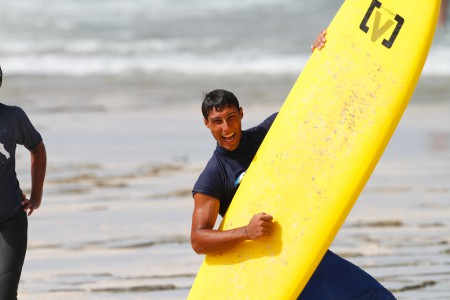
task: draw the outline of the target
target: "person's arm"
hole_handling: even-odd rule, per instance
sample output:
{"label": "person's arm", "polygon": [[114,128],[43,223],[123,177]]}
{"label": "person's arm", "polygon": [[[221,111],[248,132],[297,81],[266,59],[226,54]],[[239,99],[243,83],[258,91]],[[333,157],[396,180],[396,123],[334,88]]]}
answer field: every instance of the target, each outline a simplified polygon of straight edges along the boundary
{"label": "person's arm", "polygon": [[39,208],[41,204],[43,193],[43,188],[46,171],[47,158],[45,146],[43,142],[41,142],[30,152],[31,160],[31,192],[30,197],[28,200],[25,195],[22,202],[25,212],[30,216],[33,212],[35,210]]}
{"label": "person's arm", "polygon": [[318,36],[314,42],[311,46],[311,50],[313,53],[315,49],[321,50],[325,45],[326,41],[326,38],[327,30],[325,29],[321,31]]}
{"label": "person's arm", "polygon": [[273,227],[272,216],[264,213],[257,214],[251,219],[250,223],[246,226],[224,231],[213,229],[219,212],[220,202],[214,198],[197,192],[194,196],[194,201],[195,205],[192,219],[191,238],[191,245],[195,252],[199,254],[207,254],[225,251],[247,240],[255,240],[271,234]]}
{"label": "person's arm", "polygon": [[446,0],[442,0],[441,3],[440,11],[438,20],[438,24],[442,26],[444,26],[446,21],[448,11],[447,9],[448,5],[448,1]]}

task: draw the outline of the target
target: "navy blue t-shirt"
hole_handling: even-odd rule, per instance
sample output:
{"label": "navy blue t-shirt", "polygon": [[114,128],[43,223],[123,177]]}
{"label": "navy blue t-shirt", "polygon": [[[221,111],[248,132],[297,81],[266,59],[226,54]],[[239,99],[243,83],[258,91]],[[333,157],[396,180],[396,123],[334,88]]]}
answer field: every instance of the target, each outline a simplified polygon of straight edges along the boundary
{"label": "navy blue t-shirt", "polygon": [[21,108],[14,106],[8,106],[0,103],[0,224],[18,212],[21,207],[22,194],[16,174],[15,167],[15,160],[16,144],[24,145],[30,151],[34,149],[42,140],[41,136],[33,126],[25,113]]}
{"label": "navy blue t-shirt", "polygon": [[240,179],[249,166],[263,140],[271,126],[277,114],[276,112],[265,120],[259,125],[243,131],[240,143],[237,149],[230,151],[222,148],[218,144],[211,158],[195,184],[193,190],[193,194],[198,193],[204,194],[220,200],[219,214],[223,217],[226,212],[239,185]]}

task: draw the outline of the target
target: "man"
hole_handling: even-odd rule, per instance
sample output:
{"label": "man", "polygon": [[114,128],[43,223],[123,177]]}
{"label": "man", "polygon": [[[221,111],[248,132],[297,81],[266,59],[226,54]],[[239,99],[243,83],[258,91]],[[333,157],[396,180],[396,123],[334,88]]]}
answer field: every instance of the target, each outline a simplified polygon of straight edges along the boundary
{"label": "man", "polygon": [[[239,185],[240,180],[247,169],[275,118],[276,114],[272,115],[256,127],[243,131],[241,127],[241,121],[244,115],[243,110],[240,106],[238,100],[231,92],[223,90],[215,90],[205,95],[202,105],[202,111],[205,126],[210,130],[217,143],[216,149],[194,186],[193,190],[194,204],[191,233],[191,243],[194,250],[199,254],[206,254],[226,251],[234,246],[247,240],[256,240],[271,234],[273,230],[273,217],[265,211],[253,216],[247,225],[242,227],[224,231],[214,229],[218,214],[223,216],[226,212]],[[328,250],[318,267],[298,299],[305,300],[337,300],[368,299],[391,300],[396,298],[373,278],[362,270]],[[310,49],[319,49],[324,48],[326,31],[322,31]]]}
{"label": "man", "polygon": [[[28,216],[40,207],[43,193],[43,186],[46,169],[46,151],[40,135],[32,125],[24,111],[18,107],[5,105],[0,102],[0,300],[17,300],[17,291],[25,256],[27,245]],[[21,191],[15,170],[15,152],[17,144],[22,144],[30,151],[31,161],[31,192],[29,200]],[[0,87],[2,82],[2,73],[0,67]]]}

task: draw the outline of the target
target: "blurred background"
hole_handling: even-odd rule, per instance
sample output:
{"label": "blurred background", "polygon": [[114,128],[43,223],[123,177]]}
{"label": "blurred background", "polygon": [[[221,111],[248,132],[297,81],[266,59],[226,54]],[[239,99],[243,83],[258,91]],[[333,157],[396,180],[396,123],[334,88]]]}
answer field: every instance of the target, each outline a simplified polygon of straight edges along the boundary
{"label": "blurred background", "polygon": [[[0,0],[0,62],[4,75],[0,98],[1,103],[21,106],[41,133],[48,150],[48,172],[43,206],[30,218],[29,246],[19,291],[19,299],[185,299],[203,258],[192,251],[189,241],[190,221],[193,205],[190,190],[216,145],[203,124],[199,105],[204,92],[217,88],[230,89],[240,100],[245,112],[244,127],[255,125],[280,107],[310,55],[310,46],[320,31],[327,26],[343,1],[319,0],[96,0],[20,0],[10,1]],[[448,299],[450,295],[450,236],[450,192],[450,28],[447,9],[443,16],[419,84],[399,127],[367,186],[331,248],[375,276],[400,299]],[[23,190],[29,189],[29,156],[22,148],[17,154],[17,170]]]}

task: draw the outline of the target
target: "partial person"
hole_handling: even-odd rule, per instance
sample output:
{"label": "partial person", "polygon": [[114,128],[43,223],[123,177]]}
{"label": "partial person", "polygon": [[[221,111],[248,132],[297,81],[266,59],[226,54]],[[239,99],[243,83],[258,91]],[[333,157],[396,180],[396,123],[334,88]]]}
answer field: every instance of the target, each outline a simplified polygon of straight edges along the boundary
{"label": "partial person", "polygon": [[[24,262],[27,246],[28,218],[41,205],[46,168],[47,157],[45,147],[40,134],[34,127],[23,110],[16,106],[10,106],[0,103],[0,300],[17,300],[18,287]],[[31,163],[31,192],[29,198],[22,192],[15,170],[15,154],[17,145],[23,145],[30,151]],[[3,74],[0,67],[0,88],[2,83]]]}
{"label": "partial person", "polygon": [[[253,216],[246,226],[224,231],[214,229],[218,215],[224,216],[239,186],[240,180],[248,168],[264,138],[278,114],[274,113],[257,126],[246,130],[242,130],[243,109],[234,94],[228,91],[219,89],[207,93],[203,99],[202,110],[204,124],[210,131],[217,143],[215,151],[193,187],[194,208],[192,217],[191,242],[194,251],[199,254],[211,254],[225,251],[247,240],[257,240],[271,235],[274,229],[273,216],[268,212],[261,212]],[[363,270],[328,250],[298,299],[307,300],[395,300],[394,296],[376,280]],[[326,42],[326,29],[319,34],[310,50],[322,49]]]}
{"label": "partial person", "polygon": [[441,26],[445,26],[445,25],[447,21],[447,17],[449,12],[448,11],[448,1],[446,0],[441,0],[441,4],[439,16],[438,23]]}

